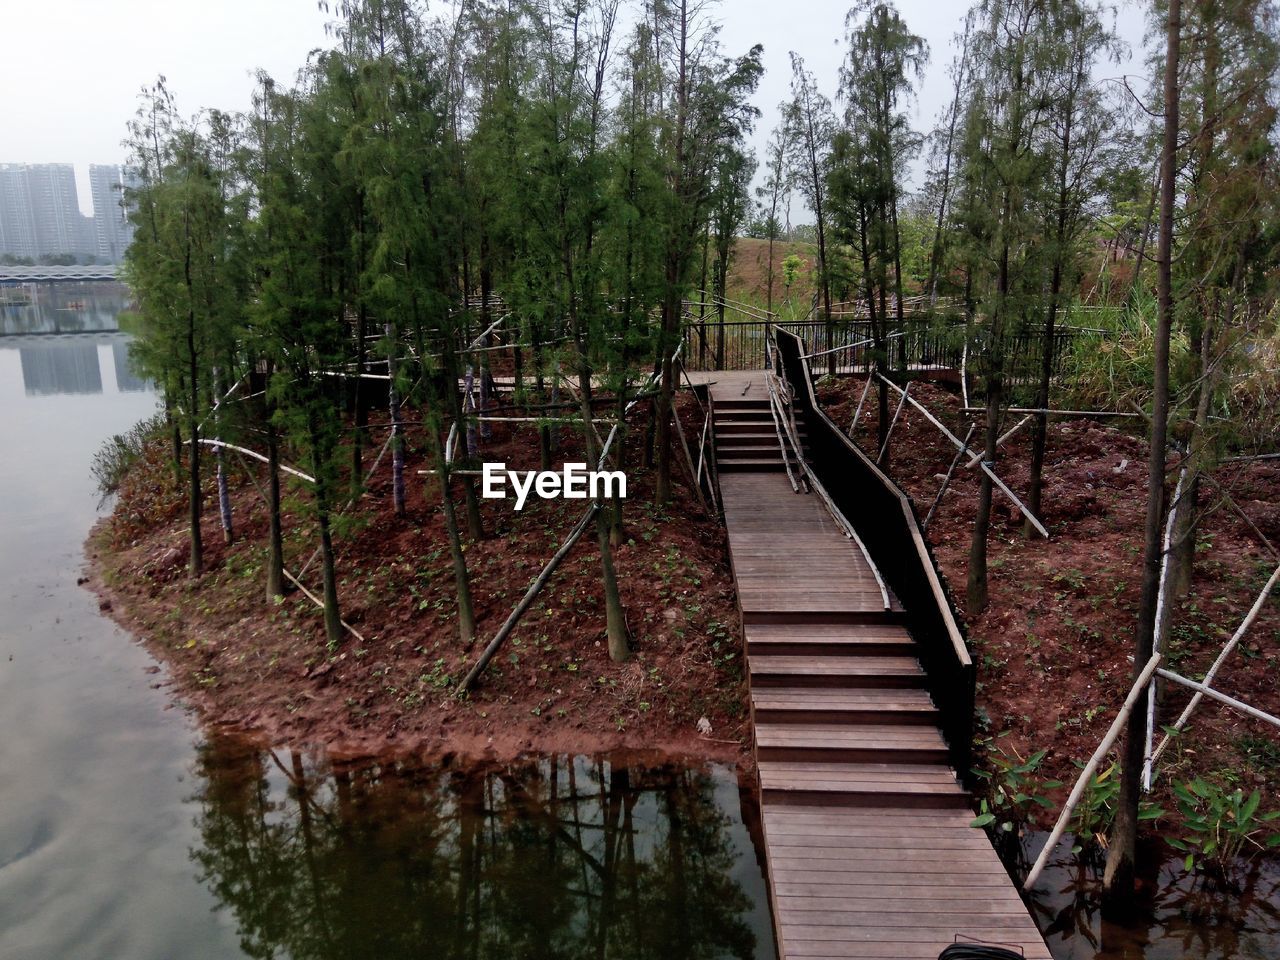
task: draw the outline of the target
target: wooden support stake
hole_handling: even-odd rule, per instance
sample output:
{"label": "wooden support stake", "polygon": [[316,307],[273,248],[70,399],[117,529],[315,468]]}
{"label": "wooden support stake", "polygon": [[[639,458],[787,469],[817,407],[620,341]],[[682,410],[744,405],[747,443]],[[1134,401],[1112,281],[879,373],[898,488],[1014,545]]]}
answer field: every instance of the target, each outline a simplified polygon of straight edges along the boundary
{"label": "wooden support stake", "polygon": [[[1184,728],[1190,717],[1205,695],[1210,695],[1208,691],[1219,670],[1256,620],[1272,591],[1280,579],[1280,566],[1278,566],[1269,579],[1241,624],[1230,639],[1206,674],[1202,682],[1203,690],[1198,690],[1173,726],[1174,733],[1180,732]],[[1169,743],[1172,736],[1168,732],[1152,754],[1152,762],[1158,759]]]}
{"label": "wooden support stake", "polygon": [[455,689],[454,696],[461,696],[471,687],[524,615],[557,568],[585,531],[602,506],[598,501],[591,504],[571,533],[527,590],[524,596],[483,651],[475,664]]}
{"label": "wooden support stake", "polygon": [[[1171,606],[1167,600],[1171,589],[1174,569],[1170,561],[1173,532],[1177,526],[1184,506],[1183,492],[1187,475],[1187,466],[1183,465],[1174,494],[1173,504],[1167,515],[1162,545],[1161,564],[1156,605],[1153,641],[1153,652],[1163,653],[1165,639],[1171,617]],[[1152,746],[1155,728],[1158,684],[1153,684],[1152,695],[1148,697],[1142,780],[1143,791],[1150,791],[1154,762]]]}
{"label": "wooden support stake", "polygon": [[[997,439],[997,446],[1000,446],[1022,429],[1026,425],[1032,421],[1034,415],[1027,415],[1012,428]],[[982,452],[975,452],[965,465],[965,469],[970,469],[978,464],[981,460],[982,456]]]}
{"label": "wooden support stake", "polygon": [[[1014,414],[1079,417],[1110,417],[1133,418],[1141,415],[1136,413],[1108,411],[1062,410],[1047,408],[1009,407],[1006,412]],[[963,412],[967,414],[976,414],[985,413],[985,407],[972,407],[966,403],[963,408]]]}
{"label": "wooden support stake", "polygon": [[1072,814],[1095,771],[1119,735],[1138,698],[1149,683],[1161,660],[1161,654],[1155,652],[1135,682],[1107,733],[1080,774],[1062,811],[1036,861],[1023,884],[1023,890],[1029,892],[1034,886],[1066,828]]}
{"label": "wooden support stake", "polygon": [[[1050,534],[1044,526],[1012,492],[985,462],[980,462],[981,468],[992,480],[997,487],[1020,511],[1045,539],[1050,539]],[[958,448],[963,448],[962,442],[921,404],[913,398],[907,400],[919,411]],[[876,374],[881,380],[900,393],[905,392],[889,379],[881,374]]]}
{"label": "wooden support stake", "polygon": [[[288,569],[281,568],[284,576],[290,580],[305,596],[322,609],[324,609],[324,605],[323,601],[306,588]],[[364,643],[364,637],[349,624],[344,620],[340,620],[341,625],[362,643]]]}
{"label": "wooden support stake", "polygon": [[[267,457],[252,450],[221,441],[212,439],[200,438],[198,442],[211,447],[229,449],[250,457],[264,463],[270,463]],[[281,464],[278,469],[307,481],[315,484],[315,479],[311,476],[298,470]],[[183,444],[189,444],[191,440],[186,440]]]}
{"label": "wooden support stake", "polygon": [[1280,728],[1280,719],[1239,700],[1222,693],[1210,687],[1203,683],[1191,680],[1166,669],[1160,669],[1156,671],[1159,676],[1185,686],[1197,692],[1196,696],[1200,697],[1207,696],[1232,707],[1248,715]]}
{"label": "wooden support stake", "polygon": [[976,424],[970,424],[969,429],[964,439],[962,447],[958,449],[956,454],[948,469],[942,484],[921,527],[923,533],[927,530],[930,523],[948,487],[957,466],[967,450],[973,434],[976,429]]}
{"label": "wooden support stake", "polygon": [[707,504],[696,478],[695,470],[692,456],[683,431],[678,410],[672,410],[672,416],[685,458],[693,488],[699,502],[704,510],[708,509]]}
{"label": "wooden support stake", "polygon": [[901,395],[900,400],[885,436],[885,439],[881,447],[876,460],[877,466],[881,464],[888,449],[892,433],[894,430],[901,414],[902,410],[908,399],[912,383],[908,382],[907,386]]}
{"label": "wooden support stake", "polygon": [[855,431],[860,420],[860,414],[868,394],[874,378],[869,372],[868,374],[865,385],[849,428],[846,434],[852,438]]}

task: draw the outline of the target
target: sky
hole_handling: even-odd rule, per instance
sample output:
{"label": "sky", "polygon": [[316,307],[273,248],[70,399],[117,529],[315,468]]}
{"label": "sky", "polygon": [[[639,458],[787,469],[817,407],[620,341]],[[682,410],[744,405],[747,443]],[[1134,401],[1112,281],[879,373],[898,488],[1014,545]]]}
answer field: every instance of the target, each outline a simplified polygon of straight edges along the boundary
{"label": "sky", "polygon": [[[255,71],[260,68],[279,78],[291,78],[311,50],[331,44],[324,27],[333,17],[319,9],[316,0],[3,0],[4,35],[24,41],[8,43],[0,62],[3,126],[0,135],[0,162],[70,162],[76,164],[81,207],[89,214],[88,163],[121,163],[126,124],[137,108],[137,91],[163,74],[183,113],[214,106],[229,111],[248,109]],[[834,99],[842,50],[844,15],[850,3],[839,0],[722,0],[718,9],[724,53],[739,56],[756,43],[763,43],[765,72],[754,101],[763,112],[753,140],[759,154],[778,119],[777,105],[788,97],[790,78],[789,51],[800,52],[828,95]],[[930,129],[951,98],[947,69],[967,2],[963,0],[898,0],[899,11],[910,27],[927,40],[932,57],[913,110],[916,129]],[[1141,72],[1144,2],[1120,0],[1116,30],[1139,53],[1134,64],[1105,68],[1104,76]],[[793,219],[804,220],[804,212],[794,209]]]}

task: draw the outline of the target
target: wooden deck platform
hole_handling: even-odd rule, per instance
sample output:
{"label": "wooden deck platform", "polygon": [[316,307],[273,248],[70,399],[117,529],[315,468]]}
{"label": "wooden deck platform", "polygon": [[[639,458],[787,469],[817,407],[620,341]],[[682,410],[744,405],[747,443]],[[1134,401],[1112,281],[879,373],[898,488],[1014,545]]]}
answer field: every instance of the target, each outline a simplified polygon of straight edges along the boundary
{"label": "wooden deck platform", "polygon": [[889,610],[873,572],[854,542],[846,538],[816,495],[796,494],[786,479],[763,372],[705,374],[716,407],[715,434],[721,493],[746,641],[770,891],[781,960],[934,958],[956,940],[1000,943],[1034,960],[1049,960],[1051,955],[985,834],[971,827],[970,798],[955,778],[900,603],[891,594]]}

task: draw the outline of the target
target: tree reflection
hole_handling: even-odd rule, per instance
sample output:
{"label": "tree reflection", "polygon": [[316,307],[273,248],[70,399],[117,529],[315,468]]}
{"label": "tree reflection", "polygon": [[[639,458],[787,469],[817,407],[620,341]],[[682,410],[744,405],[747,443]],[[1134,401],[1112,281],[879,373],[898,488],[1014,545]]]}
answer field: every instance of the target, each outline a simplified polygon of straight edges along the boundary
{"label": "tree reflection", "polygon": [[744,827],[723,805],[726,774],[704,769],[656,769],[582,758],[553,758],[478,771],[392,765],[324,764],[299,755],[261,752],[230,738],[213,738],[199,752],[201,847],[191,853],[221,905],[235,914],[243,951],[251,957],[334,958],[503,958],[626,958],[749,958],[773,956],[763,885]]}
{"label": "tree reflection", "polygon": [[1031,895],[1032,914],[1058,960],[1133,960],[1146,957],[1185,960],[1238,960],[1280,957],[1280,863],[1262,857],[1238,862],[1233,884],[1228,887],[1203,875],[1184,870],[1181,856],[1169,856],[1154,844],[1139,861],[1144,868],[1139,880],[1140,899],[1128,917],[1103,916],[1100,861],[1069,856],[1053,859]]}

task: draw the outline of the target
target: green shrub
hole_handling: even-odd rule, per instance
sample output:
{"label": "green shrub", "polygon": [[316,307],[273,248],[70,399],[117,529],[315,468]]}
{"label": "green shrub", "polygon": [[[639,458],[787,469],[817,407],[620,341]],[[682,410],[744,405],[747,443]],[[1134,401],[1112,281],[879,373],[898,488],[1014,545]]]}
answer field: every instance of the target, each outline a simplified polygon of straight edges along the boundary
{"label": "green shrub", "polygon": [[1173,789],[1181,819],[1181,837],[1170,840],[1172,846],[1186,853],[1185,866],[1189,870],[1201,867],[1223,875],[1234,859],[1242,855],[1280,847],[1280,833],[1265,834],[1269,824],[1280,819],[1280,811],[1260,812],[1261,794],[1256,789],[1246,798],[1241,788],[1230,790],[1198,777],[1189,782],[1173,784]]}
{"label": "green shrub", "polygon": [[97,485],[100,495],[105,498],[117,491],[125,475],[141,456],[146,445],[162,436],[165,424],[162,412],[140,421],[124,433],[114,435],[106,440],[94,456],[89,469]]}

